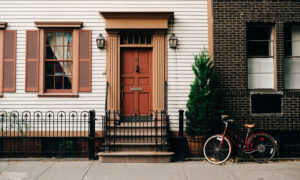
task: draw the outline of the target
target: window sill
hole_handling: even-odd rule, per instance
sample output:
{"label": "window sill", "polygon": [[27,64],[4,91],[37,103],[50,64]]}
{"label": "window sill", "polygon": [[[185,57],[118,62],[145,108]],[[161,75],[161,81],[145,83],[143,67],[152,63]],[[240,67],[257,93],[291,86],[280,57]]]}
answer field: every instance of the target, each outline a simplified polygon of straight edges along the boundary
{"label": "window sill", "polygon": [[46,93],[44,94],[38,94],[38,97],[79,97],[79,95],[77,94],[63,93]]}

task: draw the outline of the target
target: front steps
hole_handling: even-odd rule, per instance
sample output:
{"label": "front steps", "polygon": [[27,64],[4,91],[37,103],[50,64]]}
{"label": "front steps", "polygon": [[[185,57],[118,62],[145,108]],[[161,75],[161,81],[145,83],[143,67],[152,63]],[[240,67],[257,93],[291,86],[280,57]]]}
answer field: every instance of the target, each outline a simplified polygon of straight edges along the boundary
{"label": "front steps", "polygon": [[110,163],[165,163],[170,162],[172,161],[172,157],[174,154],[174,152],[164,152],[146,151],[127,151],[123,152],[102,152],[98,153],[99,159],[101,162]]}
{"label": "front steps", "polygon": [[151,121],[135,121],[127,122],[121,121],[116,124],[118,115],[109,116],[114,118],[105,117],[105,122],[104,126],[105,132],[104,139],[105,137],[104,148],[104,152],[99,152],[98,155],[100,161],[110,163],[162,163],[171,162],[174,154],[173,152],[168,152],[169,148],[168,137],[168,131],[167,116],[162,113],[161,116],[156,116],[153,118],[148,118],[153,120]]}

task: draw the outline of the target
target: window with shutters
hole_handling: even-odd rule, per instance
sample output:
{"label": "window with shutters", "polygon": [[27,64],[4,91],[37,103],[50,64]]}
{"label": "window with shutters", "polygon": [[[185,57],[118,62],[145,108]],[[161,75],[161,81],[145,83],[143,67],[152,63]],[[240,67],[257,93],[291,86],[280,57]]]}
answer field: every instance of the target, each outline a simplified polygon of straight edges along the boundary
{"label": "window with shutters", "polygon": [[45,57],[44,55],[45,63],[45,88],[46,92],[71,92],[72,88],[72,68],[73,64],[72,51],[72,31],[45,31]]}
{"label": "window with shutters", "polygon": [[[35,22],[37,27],[41,29],[35,30],[27,30],[26,59],[26,92],[38,92],[39,97],[58,96],[69,96],[78,97],[78,92],[91,92],[91,30],[83,30],[79,29],[83,24],[78,22]],[[66,27],[64,29],[64,23]],[[71,24],[73,28],[70,28]]]}

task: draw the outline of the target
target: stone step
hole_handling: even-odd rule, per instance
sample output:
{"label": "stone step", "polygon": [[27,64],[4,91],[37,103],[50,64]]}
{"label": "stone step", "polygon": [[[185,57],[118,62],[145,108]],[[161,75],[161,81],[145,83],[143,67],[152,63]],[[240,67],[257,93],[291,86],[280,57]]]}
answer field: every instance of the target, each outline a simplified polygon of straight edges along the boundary
{"label": "stone step", "polygon": [[[158,150],[165,151],[166,151],[170,148],[168,146],[164,147],[159,143],[158,144],[154,143],[115,143],[115,151],[121,152],[138,151],[152,151],[154,152]],[[108,151],[108,147],[106,147],[106,151]],[[113,149],[113,146],[111,146],[111,149]],[[161,148],[163,147],[164,149]]]}
{"label": "stone step", "polygon": [[172,161],[172,157],[174,154],[174,152],[163,152],[143,151],[145,152],[138,151],[135,151],[131,152],[100,152],[98,153],[99,159],[101,162],[110,163],[165,163],[170,162]]}

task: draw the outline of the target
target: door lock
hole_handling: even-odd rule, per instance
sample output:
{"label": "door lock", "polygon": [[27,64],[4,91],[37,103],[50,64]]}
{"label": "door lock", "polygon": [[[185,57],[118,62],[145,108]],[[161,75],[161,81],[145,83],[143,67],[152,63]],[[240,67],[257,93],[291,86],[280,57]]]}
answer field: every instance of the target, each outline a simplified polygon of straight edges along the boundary
{"label": "door lock", "polygon": [[136,68],[136,72],[139,72],[139,66],[137,64]]}

